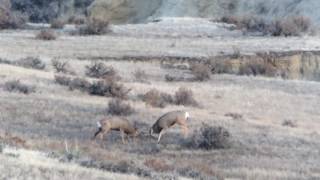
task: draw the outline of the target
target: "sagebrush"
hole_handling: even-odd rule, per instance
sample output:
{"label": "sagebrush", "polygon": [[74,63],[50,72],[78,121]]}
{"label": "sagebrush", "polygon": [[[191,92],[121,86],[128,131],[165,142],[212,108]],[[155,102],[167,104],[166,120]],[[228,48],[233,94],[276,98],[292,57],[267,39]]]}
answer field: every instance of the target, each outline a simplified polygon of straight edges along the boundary
{"label": "sagebrush", "polygon": [[52,40],[56,40],[57,38],[57,36],[54,31],[47,29],[43,29],[45,30],[41,30],[36,36],[36,39],[43,40],[51,41]]}
{"label": "sagebrush", "polygon": [[107,112],[112,115],[125,116],[127,116],[133,114],[135,111],[133,107],[129,104],[119,99],[113,99],[108,103],[108,107]]}
{"label": "sagebrush", "polygon": [[25,94],[29,94],[35,92],[35,87],[30,85],[25,84],[20,82],[20,80],[11,80],[13,81],[9,81],[5,82],[4,87],[5,90],[11,92],[16,92]]}
{"label": "sagebrush", "polygon": [[231,135],[229,131],[225,128],[220,126],[211,126],[207,124],[203,124],[200,130],[196,131],[191,138],[190,142],[187,143],[187,145],[193,148],[198,148],[207,150],[216,149],[221,149],[230,148],[231,146]]}

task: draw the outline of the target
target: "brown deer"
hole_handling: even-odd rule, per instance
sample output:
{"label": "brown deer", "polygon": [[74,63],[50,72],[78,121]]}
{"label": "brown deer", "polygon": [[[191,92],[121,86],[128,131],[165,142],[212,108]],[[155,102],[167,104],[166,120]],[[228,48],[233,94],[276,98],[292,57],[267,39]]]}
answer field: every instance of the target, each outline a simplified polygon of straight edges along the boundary
{"label": "brown deer", "polygon": [[160,141],[161,137],[167,129],[177,124],[182,128],[184,136],[186,137],[188,133],[188,131],[187,122],[190,117],[189,113],[185,111],[171,111],[173,112],[169,112],[160,117],[151,128],[149,132],[152,137],[154,132],[155,133],[159,134],[158,139],[158,144]]}
{"label": "brown deer", "polygon": [[94,139],[96,139],[98,135],[102,141],[104,135],[108,133],[110,130],[120,131],[122,140],[122,141],[125,145],[125,141],[124,138],[125,134],[134,138],[135,137],[139,135],[137,128],[136,128],[126,119],[118,117],[109,117],[111,118],[106,118],[97,122],[98,130],[94,135]]}

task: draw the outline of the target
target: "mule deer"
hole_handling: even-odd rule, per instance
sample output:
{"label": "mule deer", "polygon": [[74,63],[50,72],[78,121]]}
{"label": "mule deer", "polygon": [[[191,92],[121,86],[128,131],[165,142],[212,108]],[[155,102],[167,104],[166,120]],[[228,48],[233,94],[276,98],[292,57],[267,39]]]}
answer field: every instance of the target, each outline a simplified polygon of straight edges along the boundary
{"label": "mule deer", "polygon": [[151,128],[149,132],[152,137],[154,132],[159,134],[158,139],[158,144],[160,141],[161,137],[166,130],[176,124],[177,124],[182,128],[184,136],[186,137],[188,133],[187,121],[190,117],[188,112],[184,111],[171,111],[173,112],[169,112],[160,117]]}
{"label": "mule deer", "polygon": [[138,130],[126,119],[118,117],[109,117],[111,118],[106,118],[97,122],[98,130],[94,135],[94,139],[96,139],[98,135],[102,141],[104,135],[111,131],[111,130],[120,131],[123,144],[124,142],[125,144],[124,138],[125,134],[134,138],[134,137],[138,136]]}

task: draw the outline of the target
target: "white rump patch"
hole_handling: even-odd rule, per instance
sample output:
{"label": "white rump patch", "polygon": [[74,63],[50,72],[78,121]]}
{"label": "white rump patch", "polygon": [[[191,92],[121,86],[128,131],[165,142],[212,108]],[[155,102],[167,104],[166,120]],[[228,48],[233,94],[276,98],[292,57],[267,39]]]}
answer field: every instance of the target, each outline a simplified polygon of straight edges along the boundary
{"label": "white rump patch", "polygon": [[188,112],[185,112],[185,117],[187,120],[190,116]]}
{"label": "white rump patch", "polygon": [[97,127],[100,128],[103,126],[101,124],[98,120],[97,125]]}

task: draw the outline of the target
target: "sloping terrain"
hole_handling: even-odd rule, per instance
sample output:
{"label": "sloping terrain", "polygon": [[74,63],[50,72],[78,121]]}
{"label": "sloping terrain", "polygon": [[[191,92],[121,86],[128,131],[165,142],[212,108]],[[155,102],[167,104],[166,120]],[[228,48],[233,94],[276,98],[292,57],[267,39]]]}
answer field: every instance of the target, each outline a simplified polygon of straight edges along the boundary
{"label": "sloping terrain", "polygon": [[268,19],[288,17],[294,15],[303,15],[309,17],[316,24],[320,24],[320,13],[316,10],[320,8],[320,3],[316,0],[266,0],[268,1],[262,0],[163,0],[159,1],[149,0],[132,0],[128,1],[110,0],[97,0],[93,2],[89,8],[89,12],[94,16],[103,16],[117,23],[132,22],[142,22],[149,20],[156,19],[160,17],[196,17],[219,18],[225,15],[254,15],[263,17]]}
{"label": "sloping terrain", "polygon": [[[235,31],[210,38],[206,37],[193,37],[198,33],[207,31],[197,31],[195,26],[189,28],[183,24],[170,28],[163,24],[168,33],[157,35],[151,24],[144,25],[128,25],[114,26],[115,33],[103,36],[73,36],[57,31],[60,36],[54,41],[41,41],[34,38],[37,31],[24,30],[20,31],[7,30],[0,33],[0,51],[1,59],[13,62],[26,57],[38,57],[47,65],[44,70],[29,69],[5,62],[0,64],[0,130],[26,141],[25,146],[29,148],[58,153],[64,152],[65,147],[64,142],[69,142],[70,151],[76,149],[80,152],[80,157],[88,157],[98,164],[84,164],[88,166],[109,171],[114,169],[123,173],[133,173],[143,177],[152,177],[152,173],[161,173],[170,174],[174,177],[206,177],[210,179],[236,178],[241,179],[319,179],[319,150],[320,146],[318,129],[320,128],[319,118],[320,86],[318,82],[291,80],[250,76],[241,76],[221,74],[212,75],[212,79],[205,82],[192,81],[168,82],[164,78],[166,74],[174,74],[190,76],[190,72],[185,69],[168,68],[161,65],[162,57],[171,56],[196,58],[215,55],[221,51],[233,53],[232,45],[237,45],[242,52],[252,53],[273,49],[280,51],[287,49],[288,44],[293,44],[289,48],[304,50],[318,49],[317,37],[270,38],[262,37],[238,37]],[[90,140],[96,129],[96,122],[107,115],[108,104],[113,98],[97,96],[58,85],[53,77],[56,73],[52,66],[51,60],[56,58],[69,62],[77,77],[85,77],[85,67],[98,60],[114,67],[122,78],[121,83],[132,90],[127,101],[137,112],[127,117],[131,121],[137,122],[143,134],[147,134],[149,128],[156,119],[164,113],[173,110],[186,110],[191,113],[190,129],[191,135],[205,123],[214,126],[221,126],[227,129],[232,136],[232,146],[228,149],[203,150],[186,148],[185,144],[186,140],[179,133],[179,128],[174,128],[165,134],[160,144],[156,144],[155,140],[147,136],[138,137],[137,141],[122,145],[119,133],[115,132],[108,134],[103,141],[95,142]],[[193,91],[195,99],[200,103],[202,107],[194,107],[178,105],[169,105],[164,108],[151,107],[139,99],[140,95],[154,88],[172,94],[180,87],[187,87]],[[5,83],[12,80],[17,80],[30,86],[35,86],[35,92],[28,95],[9,91],[4,88]],[[139,69],[146,71],[148,83],[136,81],[132,74]],[[19,161],[1,156],[12,167],[21,167]],[[39,170],[32,165],[22,165],[22,173],[31,166],[30,172]],[[215,34],[217,27],[210,23],[209,33]],[[40,168],[43,175],[47,173],[47,168]],[[173,37],[171,31],[177,32],[177,37]],[[152,166],[146,162],[159,162]],[[157,27],[166,22],[153,24]],[[209,25],[201,21],[203,26]],[[134,34],[132,29],[138,29]],[[65,172],[69,176],[69,170]]]}

